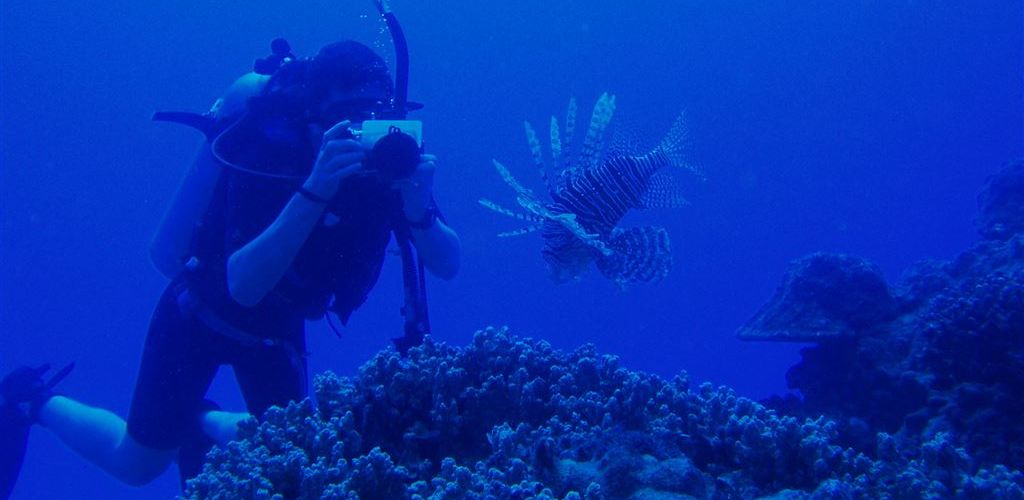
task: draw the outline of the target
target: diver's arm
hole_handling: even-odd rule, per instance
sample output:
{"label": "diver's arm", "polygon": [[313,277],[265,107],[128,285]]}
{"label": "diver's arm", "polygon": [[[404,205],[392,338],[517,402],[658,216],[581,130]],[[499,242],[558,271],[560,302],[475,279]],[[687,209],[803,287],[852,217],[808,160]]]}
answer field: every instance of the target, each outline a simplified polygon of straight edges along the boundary
{"label": "diver's arm", "polygon": [[[227,263],[227,280],[229,293],[236,302],[247,307],[255,306],[274,287],[291,265],[294,259],[319,220],[326,205],[296,192],[272,224],[254,239],[231,255]],[[320,151],[312,172],[302,187],[322,200],[328,200],[335,195],[342,180],[362,169],[363,149],[357,141],[338,138],[348,130],[349,122],[343,121],[324,134],[324,146]]]}
{"label": "diver's arm", "polygon": [[251,307],[255,305],[274,287],[290,266],[295,257],[319,220],[325,206],[296,192],[271,225],[253,240],[232,254],[228,259],[227,268],[228,287],[230,294],[235,301],[244,306]]}
{"label": "diver's arm", "polygon": [[457,233],[442,221],[438,219],[429,227],[425,229],[411,228],[414,243],[426,269],[430,270],[432,274],[441,279],[448,280],[454,278],[460,267],[461,246]]}
{"label": "diver's arm", "polygon": [[213,158],[208,141],[204,142],[180,185],[151,242],[149,250],[151,260],[157,270],[167,277],[172,279],[181,272],[189,253],[193,229],[207,208],[212,197],[221,171],[221,165]]}
{"label": "diver's arm", "polygon": [[[434,275],[445,280],[450,280],[456,275],[460,266],[461,245],[458,236],[444,221],[435,218],[434,223],[425,228],[410,227],[412,237],[424,265]],[[434,210],[432,190],[436,160],[436,156],[424,154],[421,158],[421,163],[410,178],[395,182],[394,186],[400,193],[402,200],[402,208],[407,221],[422,221],[428,214],[428,210]]]}

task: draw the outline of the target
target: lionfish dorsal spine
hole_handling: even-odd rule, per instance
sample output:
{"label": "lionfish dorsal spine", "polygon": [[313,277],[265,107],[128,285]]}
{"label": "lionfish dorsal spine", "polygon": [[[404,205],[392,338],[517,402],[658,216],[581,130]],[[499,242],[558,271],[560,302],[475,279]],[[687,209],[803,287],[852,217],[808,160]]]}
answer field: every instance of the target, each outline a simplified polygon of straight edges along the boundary
{"label": "lionfish dorsal spine", "polygon": [[565,129],[564,138],[562,142],[562,156],[563,160],[562,169],[564,171],[572,168],[572,152],[576,121],[577,107],[575,98],[570,98],[566,114]]}
{"label": "lionfish dorsal spine", "polygon": [[531,155],[539,175],[543,181],[546,189],[550,192],[551,188],[547,173],[540,142],[537,137],[536,133],[532,126],[528,121],[524,121],[524,128],[528,143],[531,151]]}
{"label": "lionfish dorsal spine", "polygon": [[615,106],[615,97],[604,92],[595,105],[583,145],[580,151],[577,167],[590,168],[596,166],[600,160],[601,150],[603,146],[605,132],[614,114]]}
{"label": "lionfish dorsal spine", "polygon": [[[562,164],[562,145],[557,118],[552,115],[550,122],[550,142],[552,162],[556,169]],[[548,188],[549,194],[554,192],[554,186],[548,183]]]}

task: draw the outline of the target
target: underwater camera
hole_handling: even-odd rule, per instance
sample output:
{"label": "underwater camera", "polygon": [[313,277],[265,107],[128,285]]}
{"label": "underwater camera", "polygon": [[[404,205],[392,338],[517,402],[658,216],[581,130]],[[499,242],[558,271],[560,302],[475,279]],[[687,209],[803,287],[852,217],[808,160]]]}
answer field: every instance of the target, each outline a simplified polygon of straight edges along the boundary
{"label": "underwater camera", "polygon": [[419,163],[422,150],[422,122],[415,120],[368,120],[363,122],[361,130],[354,132],[362,143],[368,150],[364,164],[367,170],[379,176],[383,181],[388,182],[407,178],[415,171]]}

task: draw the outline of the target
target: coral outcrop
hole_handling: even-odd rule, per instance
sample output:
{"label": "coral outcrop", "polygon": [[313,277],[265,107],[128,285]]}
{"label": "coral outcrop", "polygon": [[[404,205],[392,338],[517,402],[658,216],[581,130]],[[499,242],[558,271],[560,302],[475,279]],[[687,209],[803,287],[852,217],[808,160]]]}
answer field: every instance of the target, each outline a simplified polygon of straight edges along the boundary
{"label": "coral outcrop", "polygon": [[924,261],[907,271],[897,285],[890,288],[871,264],[855,257],[819,254],[797,261],[773,300],[738,333],[743,339],[815,341],[815,345],[802,350],[802,360],[787,373],[787,382],[801,397],[774,400],[772,406],[794,414],[827,415],[839,422],[840,441],[857,449],[871,449],[877,432],[891,433],[905,449],[921,449],[940,436],[980,466],[1004,465],[1019,471],[1024,465],[1024,401],[1018,396],[1024,392],[1024,162],[1010,165],[991,178],[979,198],[979,232],[983,238],[951,262]]}

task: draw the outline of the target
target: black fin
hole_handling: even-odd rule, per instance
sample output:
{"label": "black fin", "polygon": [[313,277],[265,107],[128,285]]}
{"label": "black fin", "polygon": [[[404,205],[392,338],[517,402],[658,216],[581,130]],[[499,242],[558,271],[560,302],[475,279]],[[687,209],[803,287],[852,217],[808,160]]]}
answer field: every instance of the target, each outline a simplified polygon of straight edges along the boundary
{"label": "black fin", "polygon": [[26,451],[28,436],[31,425],[30,419],[15,404],[2,404],[0,408],[0,453],[0,499],[6,500],[10,496],[21,469]]}

